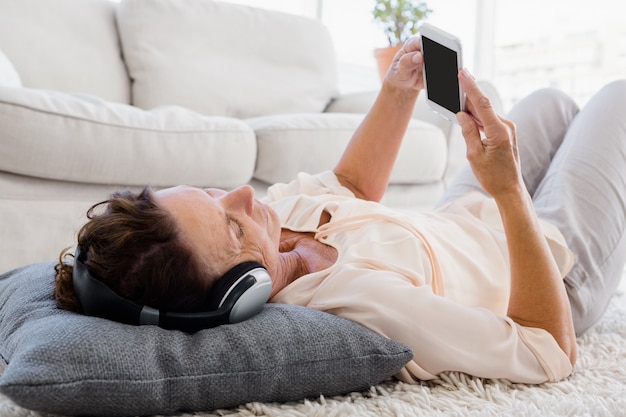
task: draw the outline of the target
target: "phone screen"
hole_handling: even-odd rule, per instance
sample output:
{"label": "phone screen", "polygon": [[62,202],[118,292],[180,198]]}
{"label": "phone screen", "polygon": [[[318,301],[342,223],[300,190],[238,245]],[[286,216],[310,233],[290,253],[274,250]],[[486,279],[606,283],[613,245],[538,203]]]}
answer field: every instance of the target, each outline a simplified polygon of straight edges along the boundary
{"label": "phone screen", "polygon": [[461,110],[459,96],[460,96],[458,80],[457,53],[454,51],[422,35],[422,43],[426,76],[426,88],[429,99],[454,113],[458,113]]}

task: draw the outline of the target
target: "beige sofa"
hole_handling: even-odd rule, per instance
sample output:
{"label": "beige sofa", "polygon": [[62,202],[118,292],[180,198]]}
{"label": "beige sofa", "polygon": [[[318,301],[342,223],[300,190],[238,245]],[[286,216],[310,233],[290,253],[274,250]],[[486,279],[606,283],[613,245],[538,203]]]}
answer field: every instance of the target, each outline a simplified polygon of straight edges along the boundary
{"label": "beige sofa", "polygon": [[[261,197],[268,184],[292,179],[298,171],[318,172],[333,167],[350,137],[375,97],[375,91],[341,96],[338,91],[336,56],[328,30],[316,20],[209,0],[122,0],[121,4],[105,0],[0,0],[0,53],[4,54],[5,75],[10,64],[17,75],[0,88],[0,272],[31,262],[54,259],[64,247],[72,245],[87,208],[118,188],[162,187],[183,184],[229,189],[249,182]],[[427,109],[420,99],[384,202],[393,206],[427,208],[444,189],[446,177],[452,173],[463,151],[451,152],[451,145],[459,147],[458,129]]]}

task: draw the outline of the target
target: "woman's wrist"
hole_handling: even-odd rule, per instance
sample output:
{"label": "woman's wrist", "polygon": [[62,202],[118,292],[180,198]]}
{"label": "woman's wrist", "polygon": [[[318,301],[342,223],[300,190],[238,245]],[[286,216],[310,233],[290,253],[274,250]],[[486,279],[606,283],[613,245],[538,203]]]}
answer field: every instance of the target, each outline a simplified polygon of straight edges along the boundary
{"label": "woman's wrist", "polygon": [[516,207],[527,204],[532,202],[529,194],[524,184],[518,184],[505,189],[503,189],[492,195],[498,206],[502,208],[510,205]]}
{"label": "woman's wrist", "polygon": [[382,93],[391,97],[398,103],[414,103],[419,95],[421,89],[410,88],[394,85],[390,80],[384,79],[381,89]]}

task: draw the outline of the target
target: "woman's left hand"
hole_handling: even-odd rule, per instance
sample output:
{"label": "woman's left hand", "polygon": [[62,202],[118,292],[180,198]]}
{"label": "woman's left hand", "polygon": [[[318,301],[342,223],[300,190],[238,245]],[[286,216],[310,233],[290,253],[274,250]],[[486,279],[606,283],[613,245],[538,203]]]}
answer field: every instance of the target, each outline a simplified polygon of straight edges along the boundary
{"label": "woman's left hand", "polygon": [[419,36],[414,36],[406,41],[400,50],[396,54],[388,71],[385,77],[385,82],[395,87],[403,88],[407,88],[419,91],[424,88],[424,82],[422,70],[423,68],[423,58],[421,50],[421,42]]}
{"label": "woman's left hand", "polygon": [[390,176],[408,126],[412,118],[414,107],[420,92],[424,87],[422,68],[423,60],[419,37],[413,37],[406,42],[396,55],[388,71],[376,101],[355,133],[334,170],[340,183],[349,189],[359,198],[374,201],[380,201],[388,187]]}

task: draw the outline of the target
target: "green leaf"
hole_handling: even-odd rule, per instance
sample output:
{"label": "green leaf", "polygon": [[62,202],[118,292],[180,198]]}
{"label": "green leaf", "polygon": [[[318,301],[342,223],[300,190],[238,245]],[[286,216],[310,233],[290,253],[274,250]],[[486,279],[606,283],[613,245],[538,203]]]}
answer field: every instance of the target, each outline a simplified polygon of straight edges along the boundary
{"label": "green leaf", "polygon": [[420,24],[433,12],[424,1],[414,0],[375,0],[373,12],[374,21],[382,28],[389,42],[389,46],[393,46],[404,43],[410,37],[418,33]]}

